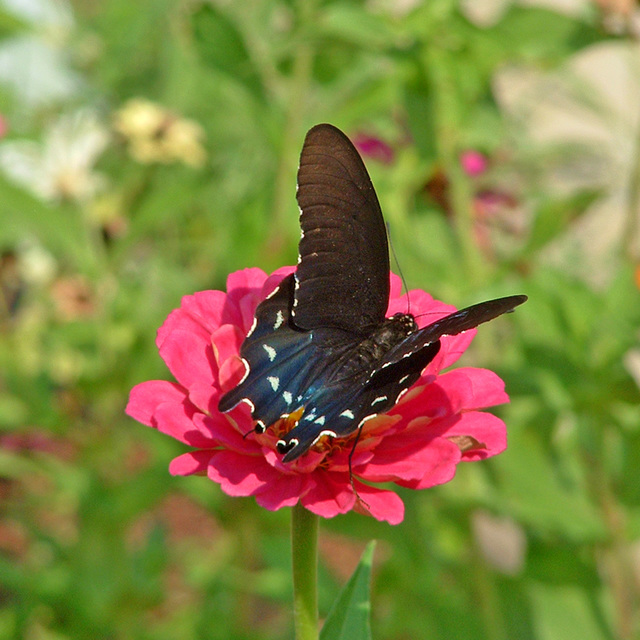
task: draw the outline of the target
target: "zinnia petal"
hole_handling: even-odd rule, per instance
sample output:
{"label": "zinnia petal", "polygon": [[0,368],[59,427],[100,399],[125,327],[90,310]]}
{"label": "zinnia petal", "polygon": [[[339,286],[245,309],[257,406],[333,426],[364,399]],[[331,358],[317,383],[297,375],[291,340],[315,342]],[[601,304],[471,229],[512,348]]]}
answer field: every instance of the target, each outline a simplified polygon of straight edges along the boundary
{"label": "zinnia petal", "polygon": [[273,482],[278,478],[279,472],[265,462],[263,457],[258,455],[250,456],[231,451],[217,451],[210,459],[208,471],[209,478],[219,483],[223,491],[231,496],[249,496],[261,491],[267,485]]}
{"label": "zinnia petal", "polygon": [[186,476],[189,475],[202,475],[206,474],[211,456],[214,454],[214,451],[208,450],[199,450],[186,453],[173,459],[169,466],[169,470],[172,475]]}
{"label": "zinnia petal", "polygon": [[354,484],[361,500],[355,506],[355,510],[361,513],[369,514],[379,521],[385,521],[393,525],[401,523],[404,517],[404,504],[401,498],[395,493],[391,491],[385,490],[358,482]]}
{"label": "zinnia petal", "polygon": [[141,383],[135,386],[132,390],[125,411],[131,417],[146,425],[155,427],[154,413],[158,405],[169,402],[180,404],[185,401],[187,395],[181,386],[167,381],[159,380],[154,380]]}
{"label": "zinnia petal", "polygon": [[417,434],[414,430],[414,437],[398,437],[387,442],[377,448],[375,457],[362,470],[358,470],[358,476],[372,482],[385,482],[394,481],[406,486],[412,486],[416,482],[428,478],[429,486],[433,486],[447,482],[452,478],[455,472],[455,467],[461,458],[460,449],[452,442],[444,438],[438,437],[425,441],[424,434]]}
{"label": "zinnia petal", "polygon": [[165,337],[159,350],[161,356],[180,384],[187,388],[204,382],[213,385],[217,370],[217,366],[210,341],[203,339],[200,335],[180,329],[175,329]]}
{"label": "zinnia petal", "polygon": [[345,513],[352,509],[356,499],[351,488],[348,473],[321,473],[315,472],[311,478],[311,487],[306,495],[302,497],[301,502],[306,508],[316,514],[326,518],[330,518],[342,513]]}
{"label": "zinnia petal", "polygon": [[498,454],[505,450],[507,445],[506,430],[503,421],[494,415],[486,412],[475,411],[461,414],[460,420],[447,431],[447,437],[452,438],[457,436],[473,438],[480,446],[471,448],[463,453],[463,459],[468,461],[485,459]]}

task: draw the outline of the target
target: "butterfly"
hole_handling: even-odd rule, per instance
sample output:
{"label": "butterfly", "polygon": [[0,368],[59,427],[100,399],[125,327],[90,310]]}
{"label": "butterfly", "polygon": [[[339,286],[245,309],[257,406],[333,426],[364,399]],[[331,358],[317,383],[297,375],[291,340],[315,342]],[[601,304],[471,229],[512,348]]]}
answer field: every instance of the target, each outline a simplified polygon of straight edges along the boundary
{"label": "butterfly", "polygon": [[459,334],[512,310],[528,298],[523,295],[504,297],[467,307],[420,329],[410,313],[385,318],[389,297],[389,255],[386,228],[377,196],[361,157],[346,135],[330,124],[319,124],[308,131],[303,145],[298,172],[297,200],[300,208],[301,237],[297,270],[283,279],[276,288],[256,309],[254,322],[239,351],[246,371],[239,384],[220,398],[219,409],[225,413],[244,401],[249,405],[259,434],[283,418],[294,426],[276,444],[286,463],[303,455],[323,437],[344,438],[360,431],[365,422],[389,410],[414,383],[440,350],[440,337]]}

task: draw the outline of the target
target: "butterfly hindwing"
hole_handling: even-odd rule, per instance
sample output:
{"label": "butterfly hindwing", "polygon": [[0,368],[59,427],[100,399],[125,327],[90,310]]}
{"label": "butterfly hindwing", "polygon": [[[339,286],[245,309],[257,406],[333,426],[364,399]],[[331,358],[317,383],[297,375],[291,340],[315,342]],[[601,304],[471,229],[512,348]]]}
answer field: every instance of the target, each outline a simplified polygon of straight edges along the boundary
{"label": "butterfly hindwing", "polygon": [[[290,311],[293,305],[294,278],[293,273],[283,279],[276,289],[257,307],[254,325],[240,347],[240,354],[245,366],[245,376],[237,386],[222,397],[219,404],[220,411],[228,411],[244,400],[252,406],[252,417],[257,421],[259,432],[303,406],[316,391],[326,387],[333,369],[331,363],[338,362],[350,346],[350,334],[337,330],[302,331],[293,324]],[[324,360],[328,366],[319,366]]]}
{"label": "butterfly hindwing", "polygon": [[290,326],[290,309],[292,305],[294,281],[292,273],[284,279],[268,298],[257,306],[254,326],[242,344],[240,354],[246,369],[244,378],[236,387],[223,396],[219,404],[220,411],[228,411],[244,400],[251,404],[253,417],[264,429],[294,409],[295,399],[299,396],[298,389],[304,385],[306,376],[313,365],[311,334],[298,332]]}
{"label": "butterfly hindwing", "polygon": [[375,380],[370,380],[370,371],[363,371],[359,377],[351,380],[347,386],[342,379],[319,390],[305,407],[305,412],[295,428],[283,437],[279,444],[281,451],[285,453],[284,462],[292,461],[307,451],[323,435],[334,437],[346,437],[357,431],[367,420],[392,408],[402,394],[417,381],[423,368],[434,358],[440,347],[440,342],[435,342],[414,355],[397,363],[390,375],[378,375]]}

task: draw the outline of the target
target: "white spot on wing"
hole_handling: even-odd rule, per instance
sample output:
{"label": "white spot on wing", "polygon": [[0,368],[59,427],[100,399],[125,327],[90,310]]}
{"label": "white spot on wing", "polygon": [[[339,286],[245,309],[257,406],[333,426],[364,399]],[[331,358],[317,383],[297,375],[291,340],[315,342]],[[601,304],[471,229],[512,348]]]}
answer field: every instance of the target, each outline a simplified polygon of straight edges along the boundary
{"label": "white spot on wing", "polygon": [[250,337],[254,331],[257,325],[257,317],[254,317],[252,325],[247,335],[247,337]]}
{"label": "white spot on wing", "polygon": [[358,426],[358,429],[362,427],[366,422],[377,417],[379,415],[374,413],[364,417],[361,421]]}
{"label": "white spot on wing", "polygon": [[398,384],[402,385],[410,376],[410,374],[407,374],[401,378],[398,382]]}
{"label": "white spot on wing", "polygon": [[317,424],[321,426],[324,425],[325,421],[325,416],[321,416],[315,420],[313,424]]}
{"label": "white spot on wing", "polygon": [[248,362],[245,358],[241,358],[242,362],[245,367],[245,371],[243,376],[238,385],[242,384],[246,379],[248,376],[250,372],[250,366]]}
{"label": "white spot on wing", "polygon": [[[298,300],[295,294],[299,289],[300,287],[300,283],[296,275],[295,274],[294,279],[294,298],[292,307],[291,311],[291,315],[295,315],[295,308],[298,304]],[[300,256],[299,259],[300,261]]]}
{"label": "white spot on wing", "polygon": [[338,437],[336,432],[331,430],[322,430],[318,435],[313,441],[310,446],[311,447],[315,445],[323,436],[328,436],[334,438]]}
{"label": "white spot on wing", "polygon": [[299,440],[295,438],[291,438],[288,442],[282,439],[277,441],[277,447],[284,446],[288,447],[290,451],[299,445]]}
{"label": "white spot on wing", "polygon": [[282,395],[284,400],[287,405],[291,405],[293,399],[292,395],[290,391],[283,391]]}
{"label": "white spot on wing", "polygon": [[267,300],[273,297],[279,291],[280,287],[280,285],[278,285],[273,291],[266,296],[265,300]]}
{"label": "white spot on wing", "polygon": [[282,311],[278,309],[276,317],[276,320],[273,326],[273,329],[276,330],[282,325],[284,321],[284,317]]}
{"label": "white spot on wing", "polygon": [[278,376],[268,376],[267,379],[273,391],[275,392],[278,390],[280,381]]}
{"label": "white spot on wing", "polygon": [[352,411],[350,410],[344,410],[340,415],[340,417],[345,417],[350,419],[354,419],[355,417]]}
{"label": "white spot on wing", "polygon": [[380,396],[374,399],[371,404],[372,407],[377,403],[386,401],[388,398],[385,394],[384,396]]}
{"label": "white spot on wing", "polygon": [[271,363],[272,362],[274,361],[277,355],[277,353],[275,349],[269,345],[265,344],[262,344],[263,348],[266,352]]}

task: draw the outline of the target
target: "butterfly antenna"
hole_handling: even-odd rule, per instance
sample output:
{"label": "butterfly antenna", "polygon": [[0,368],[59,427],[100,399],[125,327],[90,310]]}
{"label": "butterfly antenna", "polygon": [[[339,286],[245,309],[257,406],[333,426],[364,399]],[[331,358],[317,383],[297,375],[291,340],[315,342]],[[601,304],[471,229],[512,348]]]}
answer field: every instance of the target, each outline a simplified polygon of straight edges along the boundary
{"label": "butterfly antenna", "polygon": [[398,259],[392,239],[391,239],[389,223],[385,223],[387,234],[388,241],[391,251],[392,256],[403,284],[403,288],[407,295],[407,314],[410,314],[410,299],[408,295],[408,286]]}

